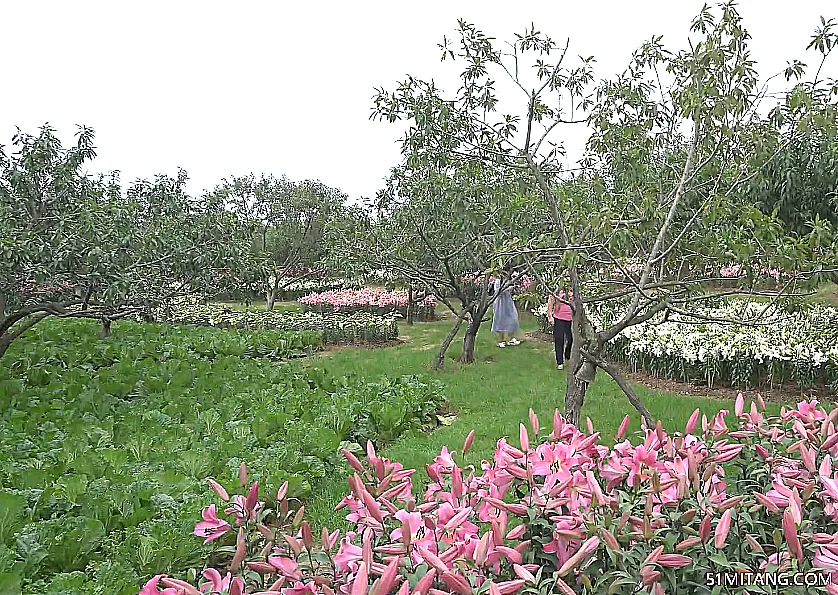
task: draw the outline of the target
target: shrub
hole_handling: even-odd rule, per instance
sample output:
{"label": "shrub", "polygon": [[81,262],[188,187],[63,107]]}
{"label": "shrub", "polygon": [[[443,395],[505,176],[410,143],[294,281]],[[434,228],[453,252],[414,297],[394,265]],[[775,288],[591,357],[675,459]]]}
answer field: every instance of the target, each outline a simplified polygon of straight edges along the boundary
{"label": "shrub", "polygon": [[[589,419],[587,434],[564,422],[557,410],[551,428],[541,429],[538,418],[531,412],[529,429],[521,424],[518,446],[499,439],[493,461],[483,461],[478,469],[457,465],[462,458],[445,449],[426,468],[430,481],[420,504],[413,495],[412,471],[379,456],[369,444],[365,462],[344,452],[355,472],[349,479],[351,492],[341,503],[355,528],[343,535],[324,529],[317,540],[300,507],[294,511],[281,486],[274,506],[259,499],[259,485],[252,484],[246,496],[215,490],[220,502],[205,508],[195,534],[224,544],[227,587],[221,593],[251,593],[383,595],[397,592],[402,595],[549,593],[722,593],[707,584],[708,573],[755,571],[754,581],[765,581],[768,572],[804,571],[809,581],[838,578],[838,471],[833,470],[833,457],[838,456],[837,408],[829,413],[812,400],[776,417],[767,418],[761,397],[747,409],[740,394],[734,411],[737,427],[728,429],[726,410],[709,420],[696,409],[683,432],[668,433],[660,426],[645,429],[635,442],[624,438],[629,419],[623,420],[614,447],[603,446]],[[159,593],[155,585],[166,585],[172,595],[198,593],[186,583],[160,575],[147,584],[142,594]],[[809,593],[811,585],[790,584],[783,593]],[[204,585],[221,578],[221,571],[204,570]],[[469,434],[462,449],[466,454],[474,435]],[[826,591],[838,594],[838,585],[829,584]],[[752,586],[750,592],[773,592]]]}

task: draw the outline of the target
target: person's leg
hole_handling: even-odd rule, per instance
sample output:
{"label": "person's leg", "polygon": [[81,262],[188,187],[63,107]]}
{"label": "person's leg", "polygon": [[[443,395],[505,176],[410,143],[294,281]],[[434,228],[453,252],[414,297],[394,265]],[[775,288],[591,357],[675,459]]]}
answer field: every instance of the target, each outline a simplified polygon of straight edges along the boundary
{"label": "person's leg", "polygon": [[553,321],[554,346],[557,368],[563,365],[563,356],[564,334],[564,330],[560,320],[554,318]]}
{"label": "person's leg", "polygon": [[571,321],[562,321],[565,328],[565,348],[564,355],[566,360],[569,360],[571,356],[571,351],[573,342]]}
{"label": "person's leg", "polygon": [[506,345],[505,338],[505,332],[498,332],[498,346],[504,346]]}

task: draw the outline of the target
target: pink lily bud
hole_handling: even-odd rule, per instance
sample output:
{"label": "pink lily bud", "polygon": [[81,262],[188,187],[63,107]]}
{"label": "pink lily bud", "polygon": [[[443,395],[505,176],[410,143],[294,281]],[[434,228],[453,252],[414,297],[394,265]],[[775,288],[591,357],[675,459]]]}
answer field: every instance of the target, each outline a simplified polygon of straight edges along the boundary
{"label": "pink lily bud", "polygon": [[391,589],[394,585],[399,565],[399,558],[395,557],[386,568],[384,572],[381,576],[381,581],[379,584],[378,592],[383,595],[389,594]]}
{"label": "pink lily bud", "polygon": [[244,589],[244,584],[241,578],[236,577],[231,580],[230,585],[228,591],[228,595],[243,595]]}
{"label": "pink lily bud", "polygon": [[659,581],[661,574],[659,571],[649,570],[645,574],[641,573],[642,579],[642,584],[645,586],[651,586]]}
{"label": "pink lily bud", "polygon": [[340,451],[352,467],[354,469],[362,473],[364,472],[364,467],[355,455],[350,452],[344,448]]}
{"label": "pink lily bud", "polygon": [[302,544],[295,538],[290,535],[286,534],[282,537],[288,544],[291,549],[295,555],[299,555],[302,550]]}
{"label": "pink lily bud", "polygon": [[657,561],[659,565],[665,568],[682,568],[689,565],[692,561],[690,557],[679,554],[661,554]]}
{"label": "pink lily bud", "polygon": [[371,440],[367,440],[366,449],[367,457],[370,463],[370,464],[374,464],[378,458]]}
{"label": "pink lily bud", "polygon": [[397,593],[397,595],[409,595],[410,591],[410,585],[409,581],[405,580],[402,583],[402,584]]}
{"label": "pink lily bud", "polygon": [[448,571],[447,565],[438,557],[427,549],[421,546],[417,546],[417,550],[419,554],[429,565],[437,570],[441,574]]}
{"label": "pink lily bud", "polygon": [[763,410],[763,413],[766,409],[766,406],[763,398],[761,394],[757,393],[756,398],[762,412]]}
{"label": "pink lily bud", "polygon": [[779,507],[771,500],[764,495],[756,491],[754,494],[755,499],[763,506],[765,507],[768,512],[779,512]]}
{"label": "pink lily bud", "polygon": [[245,505],[246,511],[249,513],[255,510],[256,505],[258,500],[258,488],[259,484],[258,482],[254,482],[249,492]]}
{"label": "pink lily bud", "polygon": [[767,461],[770,457],[770,456],[767,450],[761,445],[757,444],[756,446],[755,444],[755,450],[756,450],[758,454],[762,459]]}
{"label": "pink lily bud", "polygon": [[710,426],[706,414],[702,414],[702,429],[704,434],[707,434],[708,431]]}
{"label": "pink lily bud", "polygon": [[796,557],[799,563],[803,563],[803,554],[801,545],[798,537],[796,524],[790,509],[784,510],[782,525],[783,534],[789,547],[789,551]]}
{"label": "pink lily bud", "polygon": [[497,583],[497,587],[501,595],[511,595],[521,589],[525,585],[525,581],[518,579],[514,580]]}
{"label": "pink lily bud", "polygon": [[442,574],[441,578],[451,590],[460,595],[471,595],[472,590],[470,585],[466,579],[460,575],[447,571]]}
{"label": "pink lily bud", "polygon": [[602,537],[606,544],[611,550],[616,551],[620,551],[621,549],[619,543],[614,535],[608,530],[604,528],[600,530]]}
{"label": "pink lily bud", "polygon": [[368,527],[363,533],[362,542],[362,561],[367,563],[367,567],[371,573],[372,567],[373,562],[372,557],[372,538],[374,534],[372,528]]}
{"label": "pink lily bud", "polygon": [[475,562],[478,567],[483,567],[486,563],[490,542],[493,541],[493,531],[487,531],[480,539],[475,549]]}
{"label": "pink lily bud", "polygon": [[731,525],[731,510],[729,509],[723,513],[715,531],[714,544],[716,548],[722,548],[726,541]]}
{"label": "pink lily bud", "polygon": [[489,595],[501,595],[500,590],[499,590],[497,585],[493,582],[489,582]]}
{"label": "pink lily bud", "polygon": [[453,516],[443,527],[443,531],[450,531],[455,529],[464,521],[468,518],[472,511],[472,508],[469,507],[462,510]]}
{"label": "pink lily bud", "polygon": [[363,489],[361,494],[364,505],[367,510],[374,519],[380,523],[384,522],[382,513],[378,504],[370,493],[365,489]]}
{"label": "pink lily bud", "polygon": [[594,431],[593,423],[590,418],[591,417],[586,417],[586,425],[588,430],[588,434],[592,434]]}
{"label": "pink lily bud", "polygon": [[246,553],[246,542],[245,538],[244,527],[240,527],[237,537],[237,546],[233,558],[232,558],[229,571],[232,573],[237,571],[241,565]]}
{"label": "pink lily bud", "polygon": [[308,522],[306,520],[301,524],[302,540],[307,550],[311,550],[313,546],[313,536],[311,528]]}
{"label": "pink lily bud", "polygon": [[535,436],[537,436],[539,431],[539,421],[535,413],[531,407],[529,410],[529,420]]}
{"label": "pink lily bud", "polygon": [[502,545],[500,546],[496,546],[496,550],[508,560],[514,564],[520,564],[523,562],[521,554],[517,550]]}
{"label": "pink lily bud", "polygon": [[464,443],[463,450],[463,455],[465,456],[471,447],[473,443],[475,436],[475,431],[471,430],[467,436]]}
{"label": "pink lily bud", "polygon": [[522,451],[529,451],[529,439],[528,434],[526,428],[523,424],[520,424],[519,435]]}
{"label": "pink lily bud", "polygon": [[531,540],[527,540],[520,543],[514,547],[515,551],[516,551],[521,554],[522,554],[528,549],[531,544]]}
{"label": "pink lily bud", "polygon": [[656,563],[663,552],[664,546],[658,546],[650,553],[644,561],[643,565]]}
{"label": "pink lily bud", "polygon": [[425,468],[427,473],[431,480],[437,483],[441,483],[441,478],[436,469],[430,465],[426,464]]}
{"label": "pink lily bud", "polygon": [[559,440],[562,434],[563,426],[563,420],[560,414],[558,409],[554,409],[553,426],[553,431],[551,436],[553,440]]}
{"label": "pink lily bud", "polygon": [[825,533],[817,533],[812,536],[814,542],[820,545],[824,545],[833,543],[833,536],[829,534]]}
{"label": "pink lily bud", "polygon": [[555,582],[556,586],[563,595],[576,595],[576,592],[565,582],[561,578],[557,578]]}
{"label": "pink lily bud", "polygon": [[[281,576],[269,587],[268,592],[279,592],[284,584],[286,580],[286,576]],[[330,594],[334,595],[334,593]]]}
{"label": "pink lily bud", "polygon": [[296,528],[300,525],[304,516],[305,507],[301,506],[297,511],[292,521],[292,526]]}
{"label": "pink lily bud", "polygon": [[261,575],[266,575],[275,573],[277,571],[270,564],[263,562],[253,561],[255,562],[247,562],[246,564],[247,568],[254,571]]}
{"label": "pink lily bud", "polygon": [[760,553],[764,553],[764,548],[750,535],[746,533],[745,538],[746,542],[748,543],[752,550],[752,551]]}
{"label": "pink lily bud", "polygon": [[239,471],[239,476],[241,487],[246,487],[247,483],[247,471],[245,463],[241,463]]}
{"label": "pink lily bud", "polygon": [[711,532],[712,526],[712,517],[706,515],[700,524],[699,533],[702,542],[706,543],[708,540]]}
{"label": "pink lily bud", "polygon": [[819,450],[827,451],[833,448],[838,442],[838,433],[834,433],[825,440],[821,446]]}
{"label": "pink lily bud", "polygon": [[258,524],[257,529],[263,536],[270,540],[274,540],[275,536],[274,532],[266,526]]}
{"label": "pink lily bud", "polygon": [[361,562],[352,584],[351,595],[367,595],[369,587],[368,576],[368,568],[366,562]]}
{"label": "pink lily bud", "polygon": [[735,403],[734,413],[737,418],[742,417],[744,410],[744,398],[741,392],[739,392],[736,398]]}
{"label": "pink lily bud", "polygon": [[412,595],[427,595],[428,592],[434,581],[437,572],[435,568],[431,568],[418,582],[414,590]]}
{"label": "pink lily bud", "polygon": [[229,496],[226,490],[217,482],[211,478],[208,478],[208,482],[211,488],[221,499],[225,501],[229,501]]}
{"label": "pink lily bud", "polygon": [[623,439],[627,430],[630,420],[630,416],[626,415],[620,425],[617,432],[616,436],[616,440],[619,441]]}
{"label": "pink lily bud", "polygon": [[519,564],[514,564],[513,569],[516,575],[521,579],[527,582],[534,584],[537,582],[535,576]]}
{"label": "pink lily bud", "polygon": [[697,513],[697,509],[691,508],[693,509],[689,509],[682,514],[679,519],[682,524],[687,524],[691,522]]}
{"label": "pink lily bud", "polygon": [[830,455],[825,456],[820,465],[818,473],[821,478],[831,478],[832,474],[832,459]]}
{"label": "pink lily bud", "polygon": [[591,446],[596,443],[600,436],[600,432],[596,432],[585,439],[578,444],[576,448],[577,452],[582,452]]}
{"label": "pink lily bud", "polygon": [[277,501],[281,501],[284,500],[287,494],[289,485],[288,481],[285,481],[279,489],[277,493]]}
{"label": "pink lily bud", "polygon": [[724,511],[728,509],[736,506],[743,500],[744,496],[734,496],[736,497],[731,497],[722,502],[719,506],[719,511]]}
{"label": "pink lily bud", "polygon": [[690,537],[676,544],[675,548],[677,552],[684,551],[701,543],[702,539],[699,537]]}
{"label": "pink lily bud", "polygon": [[509,532],[506,536],[507,539],[512,540],[517,540],[523,536],[526,531],[527,527],[524,523],[516,527]]}
{"label": "pink lily bud", "polygon": [[700,409],[697,408],[691,415],[686,425],[685,430],[685,435],[692,434],[697,424],[700,413]]}
{"label": "pink lily bud", "polygon": [[515,503],[510,503],[506,505],[507,511],[511,514],[524,517],[528,515],[528,509],[526,505]]}

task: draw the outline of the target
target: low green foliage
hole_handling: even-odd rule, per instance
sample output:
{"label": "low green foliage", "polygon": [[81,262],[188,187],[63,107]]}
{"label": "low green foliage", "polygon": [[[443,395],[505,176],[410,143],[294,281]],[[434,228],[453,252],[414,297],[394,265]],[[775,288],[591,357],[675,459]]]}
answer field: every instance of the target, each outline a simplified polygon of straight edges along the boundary
{"label": "low green foliage", "polygon": [[307,499],[317,481],[335,472],[340,447],[355,449],[354,443],[384,443],[409,430],[418,430],[437,423],[434,414],[442,402],[441,389],[412,375],[370,383],[354,375],[335,377],[320,368],[304,370],[293,363],[279,364],[252,356],[285,340],[284,355],[312,347],[318,334],[242,331],[118,322],[107,339],[99,339],[97,326],[89,321],[49,320],[16,344],[8,355],[9,366],[0,372],[0,580],[13,584],[20,577],[26,593],[97,593],[92,585],[107,586],[107,593],[133,595],[141,577],[171,568],[183,570],[202,564],[202,546],[190,533],[194,525],[194,510],[205,494],[208,475],[231,488],[242,461],[260,473],[252,478],[274,486],[288,480],[290,496]]}

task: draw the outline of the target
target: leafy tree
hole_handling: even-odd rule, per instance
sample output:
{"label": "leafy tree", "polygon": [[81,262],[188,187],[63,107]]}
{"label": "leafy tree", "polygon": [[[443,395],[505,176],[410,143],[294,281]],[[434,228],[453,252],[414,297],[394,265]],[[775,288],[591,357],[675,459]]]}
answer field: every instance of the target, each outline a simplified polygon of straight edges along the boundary
{"label": "leafy tree", "polygon": [[192,199],[183,191],[187,176],[182,170],[175,179],[160,175],[152,181],[138,180],[122,195],[116,174],[95,178],[82,173],[83,164],[95,156],[93,130],[81,127],[75,146],[65,150],[48,124],[36,136],[19,132],[13,137],[14,153],[0,152],[0,349],[0,358],[16,338],[48,316],[95,318],[103,321],[103,334],[108,334],[111,321],[128,315],[142,313],[172,297],[189,292],[206,292],[226,282],[233,283],[232,273],[247,255],[247,236],[241,222],[218,201]]}
{"label": "leafy tree", "polygon": [[325,185],[318,181],[293,182],[284,177],[277,179],[270,175],[257,178],[252,174],[248,176],[224,179],[210,195],[226,203],[232,211],[257,229],[253,245],[254,253],[263,257],[269,265],[256,271],[267,298],[267,309],[272,310],[281,290],[293,283],[308,277],[313,269],[319,266],[325,256],[324,231],[326,223],[333,218],[340,218],[346,207],[347,196],[339,190]]}
{"label": "leafy tree", "polygon": [[[767,92],[757,85],[757,75],[747,47],[749,37],[732,2],[721,5],[717,15],[705,7],[692,23],[693,40],[688,51],[669,52],[657,36],[637,50],[625,73],[592,89],[592,58],[581,58],[575,66],[567,63],[568,44],[561,45],[532,27],[503,47],[468,23],[460,21],[457,40],[443,40],[443,59],[462,63],[462,85],[453,98],[444,98],[435,85],[411,76],[393,92],[378,90],[373,115],[393,121],[406,119],[410,125],[403,142],[404,163],[450,167],[477,161],[498,171],[526,173],[536,208],[550,218],[543,234],[534,234],[525,242],[509,241],[506,255],[526,260],[545,285],[551,284],[532,260],[547,255],[569,280],[574,340],[565,399],[565,414],[577,424],[587,388],[599,368],[614,378],[649,424],[654,420],[617,369],[604,357],[604,346],[625,329],[663,313],[695,320],[703,317],[694,306],[706,299],[703,286],[717,275],[714,271],[727,262],[750,262],[758,266],[777,266],[795,273],[782,291],[790,292],[801,279],[836,259],[834,232],[801,236],[786,233],[779,219],[761,212],[742,189],[786,146],[784,140],[773,148],[769,141],[785,131],[797,131],[835,107],[828,101],[835,89],[816,84],[796,84],[765,119],[759,113]],[[583,122],[592,130],[587,152],[576,172],[566,170],[558,131]],[[493,72],[510,80],[522,97],[521,111],[501,114]],[[594,328],[585,312],[595,304],[621,301],[622,315],[605,328]],[[623,274],[608,285],[598,284],[600,269],[616,269]],[[794,62],[786,75],[799,75],[804,66]],[[728,292],[755,293],[749,286]]]}
{"label": "leafy tree", "polygon": [[508,289],[514,283],[510,273],[522,270],[525,264],[502,256],[515,231],[531,227],[524,224],[530,214],[527,208],[515,208],[521,186],[515,176],[506,175],[477,161],[457,163],[457,167],[402,166],[394,169],[385,188],[369,205],[364,221],[352,229],[335,228],[331,235],[335,256],[343,266],[358,274],[375,270],[436,297],[456,316],[453,328],[444,341],[435,359],[435,367],[442,368],[446,350],[464,323],[466,324],[461,361],[469,364],[475,360],[475,339],[497,295],[490,291],[489,274],[493,272],[502,277],[502,290]]}

